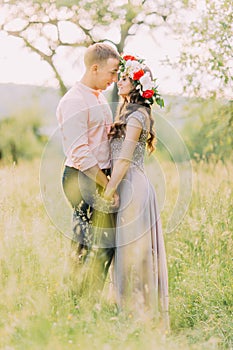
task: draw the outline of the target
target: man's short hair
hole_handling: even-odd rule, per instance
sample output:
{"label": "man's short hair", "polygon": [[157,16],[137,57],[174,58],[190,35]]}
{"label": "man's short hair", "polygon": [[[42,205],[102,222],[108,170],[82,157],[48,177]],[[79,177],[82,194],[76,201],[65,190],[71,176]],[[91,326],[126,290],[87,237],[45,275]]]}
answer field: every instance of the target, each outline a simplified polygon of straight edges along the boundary
{"label": "man's short hair", "polygon": [[117,51],[112,47],[111,46],[104,43],[95,43],[87,48],[87,49],[84,56],[84,62],[87,68],[88,67],[89,67],[96,63],[102,63],[107,60],[107,59],[112,58],[119,60],[121,58],[120,57]]}

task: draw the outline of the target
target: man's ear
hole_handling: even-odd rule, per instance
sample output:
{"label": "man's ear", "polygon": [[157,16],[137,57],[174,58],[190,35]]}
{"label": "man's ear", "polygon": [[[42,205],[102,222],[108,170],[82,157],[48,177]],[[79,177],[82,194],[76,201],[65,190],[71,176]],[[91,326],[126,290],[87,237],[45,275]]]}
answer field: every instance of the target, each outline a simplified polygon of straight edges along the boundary
{"label": "man's ear", "polygon": [[98,64],[93,64],[91,67],[91,71],[93,72],[97,72],[99,67],[98,68]]}

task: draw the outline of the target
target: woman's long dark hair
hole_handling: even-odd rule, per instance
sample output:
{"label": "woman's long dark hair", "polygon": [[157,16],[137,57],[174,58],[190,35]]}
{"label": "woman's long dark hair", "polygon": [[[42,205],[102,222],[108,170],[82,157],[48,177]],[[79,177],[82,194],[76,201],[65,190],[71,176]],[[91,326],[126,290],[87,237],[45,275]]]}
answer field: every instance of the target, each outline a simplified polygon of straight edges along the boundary
{"label": "woman's long dark hair", "polygon": [[[129,96],[130,98],[128,103],[126,97],[123,102],[119,107],[116,114],[115,122],[111,128],[109,135],[109,137],[114,137],[112,138],[120,137],[125,134],[126,124],[126,118],[132,113],[139,110],[141,112],[145,115],[148,116],[150,121],[149,134],[146,144],[150,155],[155,149],[155,140],[156,142],[155,132],[153,127],[154,123],[151,113],[151,105],[145,102],[145,99],[140,95],[139,90],[137,90],[135,86],[130,93]],[[149,72],[152,78],[152,73],[147,66],[144,70],[145,72]],[[133,79],[129,78],[132,83],[133,85]]]}

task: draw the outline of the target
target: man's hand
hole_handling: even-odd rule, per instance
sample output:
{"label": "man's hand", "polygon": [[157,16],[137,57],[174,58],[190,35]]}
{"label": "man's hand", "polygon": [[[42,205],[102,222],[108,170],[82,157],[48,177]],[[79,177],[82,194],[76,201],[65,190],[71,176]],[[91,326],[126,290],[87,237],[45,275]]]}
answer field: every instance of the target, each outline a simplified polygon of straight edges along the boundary
{"label": "man's hand", "polygon": [[104,195],[103,194],[104,199],[110,201],[110,208],[113,209],[117,209],[119,206],[119,197],[118,193],[117,193],[115,188],[111,187],[111,185],[112,184],[108,183],[105,190]]}

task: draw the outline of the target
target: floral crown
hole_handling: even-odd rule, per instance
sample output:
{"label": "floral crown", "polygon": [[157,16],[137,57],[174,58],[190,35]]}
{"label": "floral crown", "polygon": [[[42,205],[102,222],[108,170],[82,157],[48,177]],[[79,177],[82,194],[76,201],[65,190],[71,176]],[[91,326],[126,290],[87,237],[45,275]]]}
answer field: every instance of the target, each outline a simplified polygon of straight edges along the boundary
{"label": "floral crown", "polygon": [[135,57],[130,55],[122,55],[120,58],[119,72],[127,74],[132,80],[134,84],[139,91],[140,95],[144,98],[146,103],[151,104],[155,102],[161,107],[164,107],[164,102],[159,93],[157,89],[158,87],[156,84],[156,79],[152,80],[149,72],[145,72],[145,67],[144,60]]}

